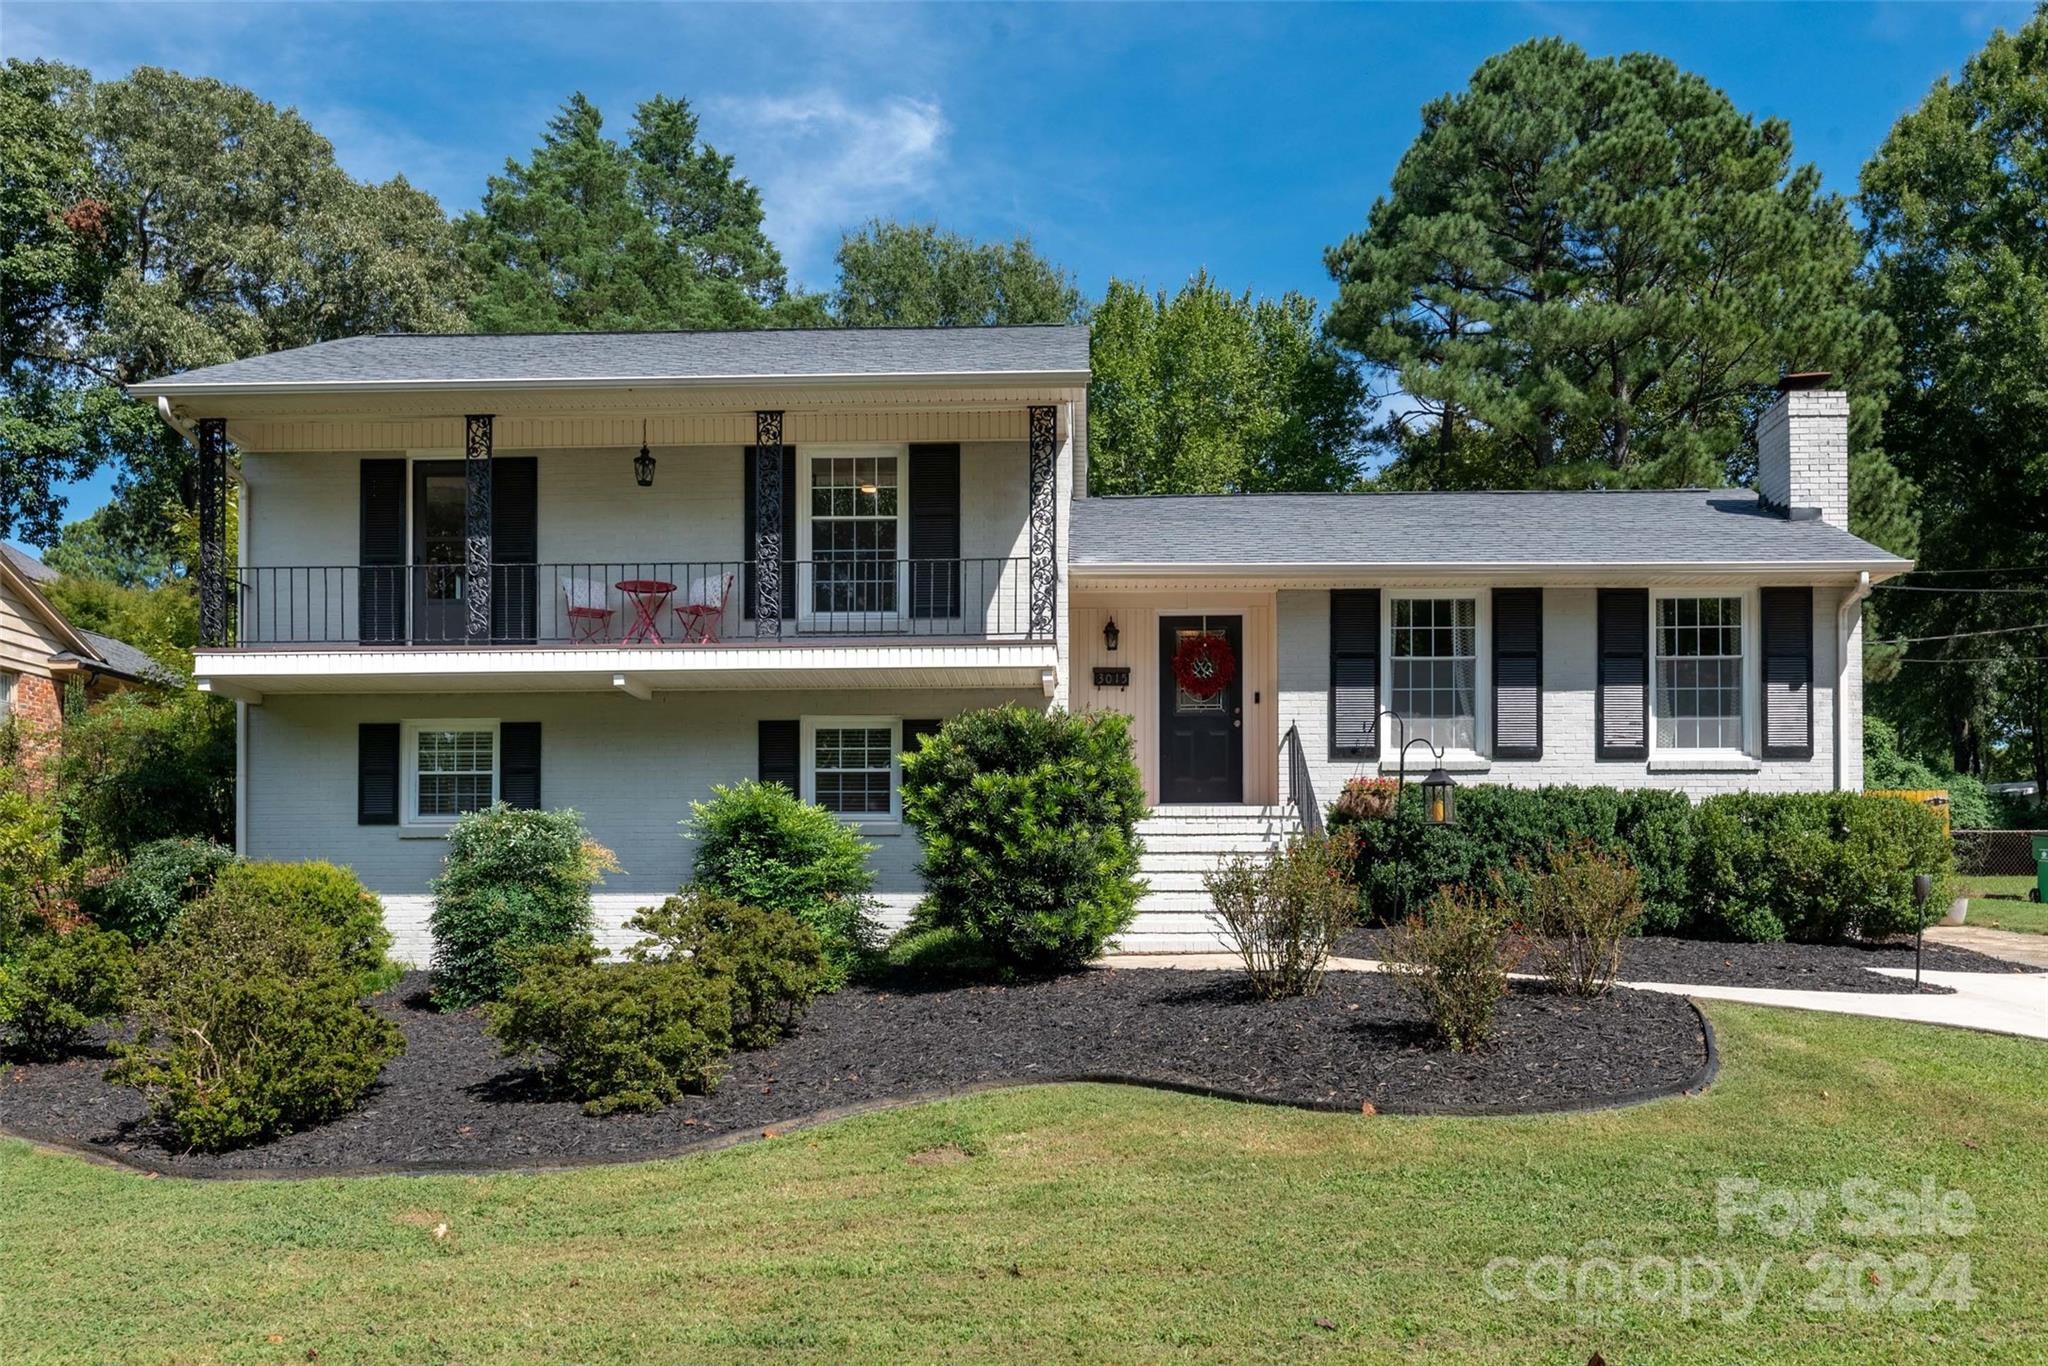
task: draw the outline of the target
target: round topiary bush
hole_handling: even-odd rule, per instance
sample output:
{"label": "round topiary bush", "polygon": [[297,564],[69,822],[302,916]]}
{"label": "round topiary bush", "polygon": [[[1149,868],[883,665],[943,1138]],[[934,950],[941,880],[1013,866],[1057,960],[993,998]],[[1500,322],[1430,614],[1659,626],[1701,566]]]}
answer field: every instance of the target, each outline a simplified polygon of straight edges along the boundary
{"label": "round topiary bush", "polygon": [[461,817],[451,829],[444,871],[433,883],[435,903],[431,916],[435,1000],[445,1008],[462,1008],[498,998],[517,975],[519,955],[538,946],[572,943],[588,935],[592,925],[591,886],[617,866],[610,852],[590,839],[574,809],[547,811],[517,809],[501,804]]}
{"label": "round topiary bush", "polygon": [[348,869],[323,861],[289,862],[233,862],[221,869],[205,899],[215,903],[269,907],[331,935],[344,970],[353,976],[362,995],[389,988],[401,972],[387,957],[393,939],[384,924],[382,904]]}
{"label": "round topiary bush", "polygon": [[1077,965],[1099,954],[1108,939],[1130,925],[1141,890],[1136,824],[1146,811],[1142,780],[1134,756],[1127,717],[1114,713],[1074,715],[1012,705],[957,715],[904,759],[903,809],[924,840],[921,869],[929,894],[917,917],[920,930],[956,929],[1020,970],[1041,971]]}
{"label": "round topiary bush", "polygon": [[829,810],[800,800],[779,784],[750,781],[713,788],[713,800],[694,804],[685,831],[694,840],[693,877],[696,888],[761,910],[790,912],[817,934],[833,970],[834,986],[863,961],[873,943],[871,890],[876,877],[867,860],[873,847]]}

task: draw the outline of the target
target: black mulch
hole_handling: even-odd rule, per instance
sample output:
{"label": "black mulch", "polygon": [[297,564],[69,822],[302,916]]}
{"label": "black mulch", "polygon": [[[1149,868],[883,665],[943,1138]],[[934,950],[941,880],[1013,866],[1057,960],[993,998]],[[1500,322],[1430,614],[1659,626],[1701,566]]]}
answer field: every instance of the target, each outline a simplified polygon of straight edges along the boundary
{"label": "black mulch", "polygon": [[[1869,968],[1914,968],[1914,951],[1912,939],[1873,945],[1764,944],[1715,942],[1648,934],[1626,942],[1620,973],[1623,981],[1908,994],[1914,991],[1913,980],[1887,977]],[[1922,966],[1927,971],[2002,973],[2030,972],[2039,970],[1966,949],[1928,942]],[[1353,931],[1340,941],[1337,952],[1346,956],[1384,958],[1388,930],[1377,927]],[[1533,973],[1540,970],[1532,948],[1517,969]],[[1949,989],[1927,986],[1926,992],[1948,994]]]}
{"label": "black mulch", "polygon": [[1392,981],[1378,974],[1332,974],[1320,995],[1304,1000],[1259,1003],[1244,991],[1239,973],[1099,969],[1023,986],[892,991],[857,986],[816,1002],[796,1035],[767,1050],[737,1054],[720,1088],[650,1116],[585,1117],[573,1101],[548,1096],[535,1073],[499,1056],[473,1013],[439,1014],[423,1003],[424,978],[415,974],[373,1005],[400,1023],[409,1045],[360,1110],[320,1128],[219,1157],[176,1155],[152,1132],[137,1094],[104,1084],[100,1056],[0,1069],[0,1129],[25,1137],[92,1147],[152,1169],[187,1174],[318,1172],[470,1165],[514,1167],[649,1158],[826,1114],[1004,1082],[1090,1078],[1129,1080],[1348,1111],[1507,1113],[1610,1105],[1695,1088],[1708,1076],[1710,1047],[1698,1015],[1682,997],[1622,991],[1589,1003],[1519,988],[1501,1005],[1497,1043],[1479,1056],[1456,1055],[1429,1041]]}

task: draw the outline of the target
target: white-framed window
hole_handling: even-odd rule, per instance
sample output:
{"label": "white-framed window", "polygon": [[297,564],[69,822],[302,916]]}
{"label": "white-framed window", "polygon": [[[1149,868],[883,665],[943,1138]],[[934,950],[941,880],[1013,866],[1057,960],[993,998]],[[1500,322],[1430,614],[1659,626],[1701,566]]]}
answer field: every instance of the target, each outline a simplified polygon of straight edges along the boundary
{"label": "white-framed window", "polygon": [[14,712],[15,696],[19,675],[13,671],[0,670],[0,722],[4,722]]}
{"label": "white-framed window", "polygon": [[900,446],[811,447],[800,452],[802,493],[799,558],[807,562],[799,587],[799,617],[830,625],[858,625],[865,620],[895,619],[904,611],[903,559],[907,549],[905,481],[908,467],[907,448]]}
{"label": "white-framed window", "polygon": [[1654,748],[1661,750],[1703,750],[1739,753],[1748,750],[1749,675],[1746,595],[1738,592],[1654,596],[1652,612]]}
{"label": "white-framed window", "polygon": [[[1479,753],[1486,739],[1488,666],[1481,643],[1489,612],[1487,595],[1469,590],[1389,590],[1385,606],[1386,706],[1404,719],[1407,739],[1424,738],[1446,754],[1471,755]],[[1395,753],[1402,740],[1402,727],[1388,726],[1389,753]]]}
{"label": "white-framed window", "polygon": [[842,818],[863,823],[895,821],[899,817],[898,795],[901,721],[896,718],[870,717],[806,717],[802,725],[805,797]]}
{"label": "white-framed window", "polygon": [[489,807],[497,801],[500,771],[499,722],[495,719],[408,720],[401,729],[407,824],[450,825],[461,815]]}

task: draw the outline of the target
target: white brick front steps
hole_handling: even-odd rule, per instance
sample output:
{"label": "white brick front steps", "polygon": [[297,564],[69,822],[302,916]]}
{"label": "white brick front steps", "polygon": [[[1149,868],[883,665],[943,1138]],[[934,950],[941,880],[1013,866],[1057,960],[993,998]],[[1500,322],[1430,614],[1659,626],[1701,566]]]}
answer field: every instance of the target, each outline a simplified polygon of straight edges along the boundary
{"label": "white brick front steps", "polygon": [[1138,825],[1144,849],[1140,870],[1150,886],[1139,904],[1139,917],[1112,947],[1123,953],[1205,952],[1227,948],[1208,916],[1212,907],[1202,879],[1229,855],[1268,853],[1299,827],[1291,807],[1241,805],[1161,806]]}

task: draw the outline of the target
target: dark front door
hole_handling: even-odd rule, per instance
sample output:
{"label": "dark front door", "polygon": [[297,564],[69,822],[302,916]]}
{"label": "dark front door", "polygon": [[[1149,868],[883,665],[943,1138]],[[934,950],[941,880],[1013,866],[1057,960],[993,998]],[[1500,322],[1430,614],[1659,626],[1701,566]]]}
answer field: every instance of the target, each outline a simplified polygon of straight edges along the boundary
{"label": "dark front door", "polygon": [[415,643],[457,643],[466,637],[466,480],[462,461],[416,462],[413,467],[412,544],[413,639]]}
{"label": "dark front door", "polygon": [[[1243,744],[1243,705],[1242,616],[1167,616],[1160,621],[1160,799],[1162,804],[1237,803],[1242,800]],[[1182,688],[1172,663],[1185,642],[1208,633],[1223,637],[1237,665],[1228,684],[1211,697],[1201,697]]]}

